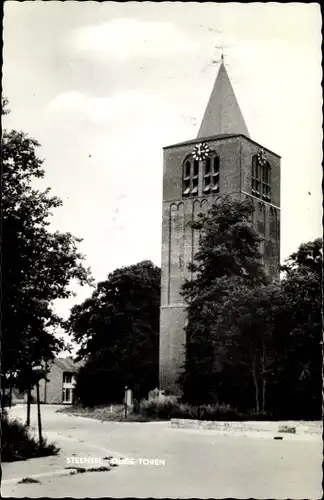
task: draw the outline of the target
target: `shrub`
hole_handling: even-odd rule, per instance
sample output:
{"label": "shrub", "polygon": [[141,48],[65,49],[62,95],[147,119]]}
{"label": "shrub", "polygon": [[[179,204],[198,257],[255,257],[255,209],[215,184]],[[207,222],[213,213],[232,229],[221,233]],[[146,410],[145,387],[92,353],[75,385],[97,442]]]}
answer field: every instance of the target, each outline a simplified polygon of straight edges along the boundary
{"label": "shrub", "polygon": [[173,410],[179,406],[177,397],[173,396],[164,396],[161,398],[149,398],[146,400],[142,400],[140,404],[140,412],[143,416],[155,419],[168,420]]}
{"label": "shrub", "polygon": [[172,412],[170,416],[171,418],[192,419],[214,421],[228,421],[243,420],[243,415],[229,405],[221,404],[209,405],[195,406],[191,406],[187,404],[179,404]]}
{"label": "shrub", "polygon": [[164,400],[146,400],[141,402],[141,413],[147,417],[159,419],[169,419],[173,418],[209,421],[232,421],[255,420],[269,420],[269,415],[261,412],[257,413],[253,411],[247,413],[243,413],[227,404],[218,404],[210,405],[192,406],[186,403],[182,403],[172,397],[168,397]]}
{"label": "shrub", "polygon": [[40,448],[38,441],[32,436],[30,434],[27,427],[17,420],[10,420],[5,412],[2,416],[1,429],[1,460],[4,462],[10,462],[45,456],[56,455],[58,454],[59,450],[54,444],[47,443],[47,441],[43,439],[43,446]]}
{"label": "shrub", "polygon": [[163,399],[158,399],[150,398],[141,402],[141,414],[150,418],[166,420],[173,418],[216,421],[229,421],[244,420],[244,415],[234,408],[229,405],[223,404],[192,406],[186,403],[181,403],[175,396],[164,396]]}
{"label": "shrub", "polygon": [[215,421],[213,420],[226,421],[233,421],[242,420],[243,416],[237,409],[233,408],[229,405],[225,404],[216,404],[214,405],[205,405],[200,408],[200,420],[208,420]]}

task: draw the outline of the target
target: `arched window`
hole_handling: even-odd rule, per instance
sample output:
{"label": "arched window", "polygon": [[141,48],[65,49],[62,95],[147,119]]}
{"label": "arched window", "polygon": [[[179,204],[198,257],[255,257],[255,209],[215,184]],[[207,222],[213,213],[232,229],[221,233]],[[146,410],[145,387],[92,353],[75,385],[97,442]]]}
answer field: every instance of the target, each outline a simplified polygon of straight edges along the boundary
{"label": "arched window", "polygon": [[196,159],[193,163],[193,170],[192,183],[192,187],[191,194],[196,195],[198,195],[198,191],[199,175],[199,161],[197,160]]}
{"label": "arched window", "polygon": [[187,158],[183,165],[183,196],[198,195],[199,170],[199,161]]}
{"label": "arched window", "polygon": [[183,168],[183,195],[185,196],[189,196],[190,194],[192,181],[191,183],[191,175],[192,163],[189,159],[185,161]]}
{"label": "arched window", "polygon": [[270,202],[271,198],[271,169],[270,165],[267,161],[262,167],[262,198],[266,201]]}
{"label": "arched window", "polygon": [[265,201],[270,202],[271,200],[271,168],[270,163],[266,161],[261,164],[258,159],[258,155],[254,155],[252,159],[252,195],[262,199]]}
{"label": "arched window", "polygon": [[207,158],[204,163],[204,176],[203,193],[206,194],[215,193],[213,194],[219,193],[219,156],[215,153],[211,153],[210,157]]}
{"label": "arched window", "polygon": [[252,195],[257,196],[255,197],[260,197],[260,190],[261,192],[260,186],[261,188],[260,168],[257,155],[254,155],[252,159]]}

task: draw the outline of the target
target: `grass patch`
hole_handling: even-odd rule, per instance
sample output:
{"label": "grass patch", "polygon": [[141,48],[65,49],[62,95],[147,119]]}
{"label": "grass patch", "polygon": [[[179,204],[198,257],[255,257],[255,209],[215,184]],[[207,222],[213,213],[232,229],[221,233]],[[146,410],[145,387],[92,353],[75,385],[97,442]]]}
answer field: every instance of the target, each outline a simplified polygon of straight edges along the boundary
{"label": "grass patch", "polygon": [[29,429],[23,424],[17,420],[10,420],[5,412],[2,417],[1,426],[1,458],[2,462],[11,462],[25,460],[33,458],[57,455],[60,450],[54,443],[48,443],[46,439],[43,439],[43,446],[40,448],[38,441],[31,433]]}
{"label": "grass patch", "polygon": [[141,414],[133,413],[129,412],[126,419],[125,416],[125,411],[123,405],[110,406],[100,406],[92,408],[83,407],[77,406],[72,406],[64,408],[57,410],[58,413],[64,413],[70,415],[91,418],[105,422],[109,421],[114,422],[149,422],[153,420],[153,418],[149,416]]}
{"label": "grass patch", "polygon": [[282,433],[287,433],[296,434],[296,427],[291,426],[287,425],[282,425],[280,426],[279,427],[279,432]]}
{"label": "grass patch", "polygon": [[70,467],[65,467],[65,469],[71,469],[70,475],[83,474],[83,473],[92,472],[104,472],[112,470],[108,467],[104,466],[89,468],[78,467],[68,466]]}
{"label": "grass patch", "polygon": [[86,470],[89,472],[101,472],[110,471],[110,468],[105,466],[101,466],[97,468],[90,468]]}
{"label": "grass patch", "polygon": [[118,422],[136,422],[167,421],[171,419],[190,419],[204,421],[259,421],[272,420],[272,416],[266,413],[251,411],[243,413],[227,404],[219,404],[194,406],[181,402],[176,396],[163,396],[161,399],[151,397],[145,400],[141,400],[139,408],[139,413],[129,411],[126,419],[124,405],[105,405],[89,408],[80,406],[68,407],[58,410],[59,411],[70,415],[88,417],[105,422],[113,421]]}
{"label": "grass patch", "polygon": [[40,481],[33,478],[27,477],[24,478],[17,483],[20,484],[34,484],[36,483],[41,484],[41,482]]}
{"label": "grass patch", "polygon": [[65,469],[70,469],[72,470],[71,474],[81,474],[86,472],[87,470],[87,469],[82,467],[78,467],[68,466],[70,467],[65,467]]}

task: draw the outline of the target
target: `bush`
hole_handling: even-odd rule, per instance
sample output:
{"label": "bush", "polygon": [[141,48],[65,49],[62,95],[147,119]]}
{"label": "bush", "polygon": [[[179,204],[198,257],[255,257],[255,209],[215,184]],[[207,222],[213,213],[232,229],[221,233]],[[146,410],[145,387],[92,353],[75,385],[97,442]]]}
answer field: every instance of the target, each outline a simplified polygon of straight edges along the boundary
{"label": "bush", "polygon": [[192,406],[186,403],[181,403],[178,399],[173,396],[166,396],[162,399],[154,399],[142,400],[140,410],[141,414],[148,418],[166,420],[173,418],[184,419],[188,419],[208,421],[232,421],[255,420],[269,420],[269,415],[264,413],[257,413],[253,411],[246,413],[241,412],[227,404],[218,404],[210,405]]}
{"label": "bush", "polygon": [[178,399],[174,396],[164,396],[161,398],[149,398],[146,400],[142,400],[140,404],[140,414],[147,418],[166,420],[170,419],[171,413],[179,406]]}
{"label": "bush", "polygon": [[10,462],[45,456],[58,455],[59,449],[53,444],[48,444],[43,438],[43,445],[41,449],[37,440],[32,436],[30,434],[27,427],[17,420],[10,420],[5,412],[2,416],[1,429],[1,458],[2,462]]}
{"label": "bush", "polygon": [[234,421],[241,420],[244,418],[242,414],[233,408],[229,405],[221,404],[209,405],[195,406],[191,406],[187,404],[181,404],[171,412],[171,418],[192,419],[208,421]]}
{"label": "bush", "polygon": [[196,406],[192,406],[186,403],[182,403],[174,396],[165,396],[159,399],[151,398],[147,400],[142,400],[141,405],[141,414],[147,417],[155,419],[167,420],[173,418],[187,419],[204,420],[241,420],[244,418],[242,414],[228,405],[222,404]]}

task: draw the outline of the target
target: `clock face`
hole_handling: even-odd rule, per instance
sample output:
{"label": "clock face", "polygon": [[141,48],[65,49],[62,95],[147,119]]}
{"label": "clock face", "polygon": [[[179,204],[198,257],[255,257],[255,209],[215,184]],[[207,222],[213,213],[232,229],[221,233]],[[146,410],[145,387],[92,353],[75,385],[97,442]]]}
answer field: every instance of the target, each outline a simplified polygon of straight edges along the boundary
{"label": "clock face", "polygon": [[196,145],[192,153],[194,160],[198,160],[199,161],[208,158],[210,151],[209,146],[205,143],[201,143]]}
{"label": "clock face", "polygon": [[265,151],[263,150],[259,150],[257,154],[258,161],[259,165],[263,166],[265,165],[267,160]]}

